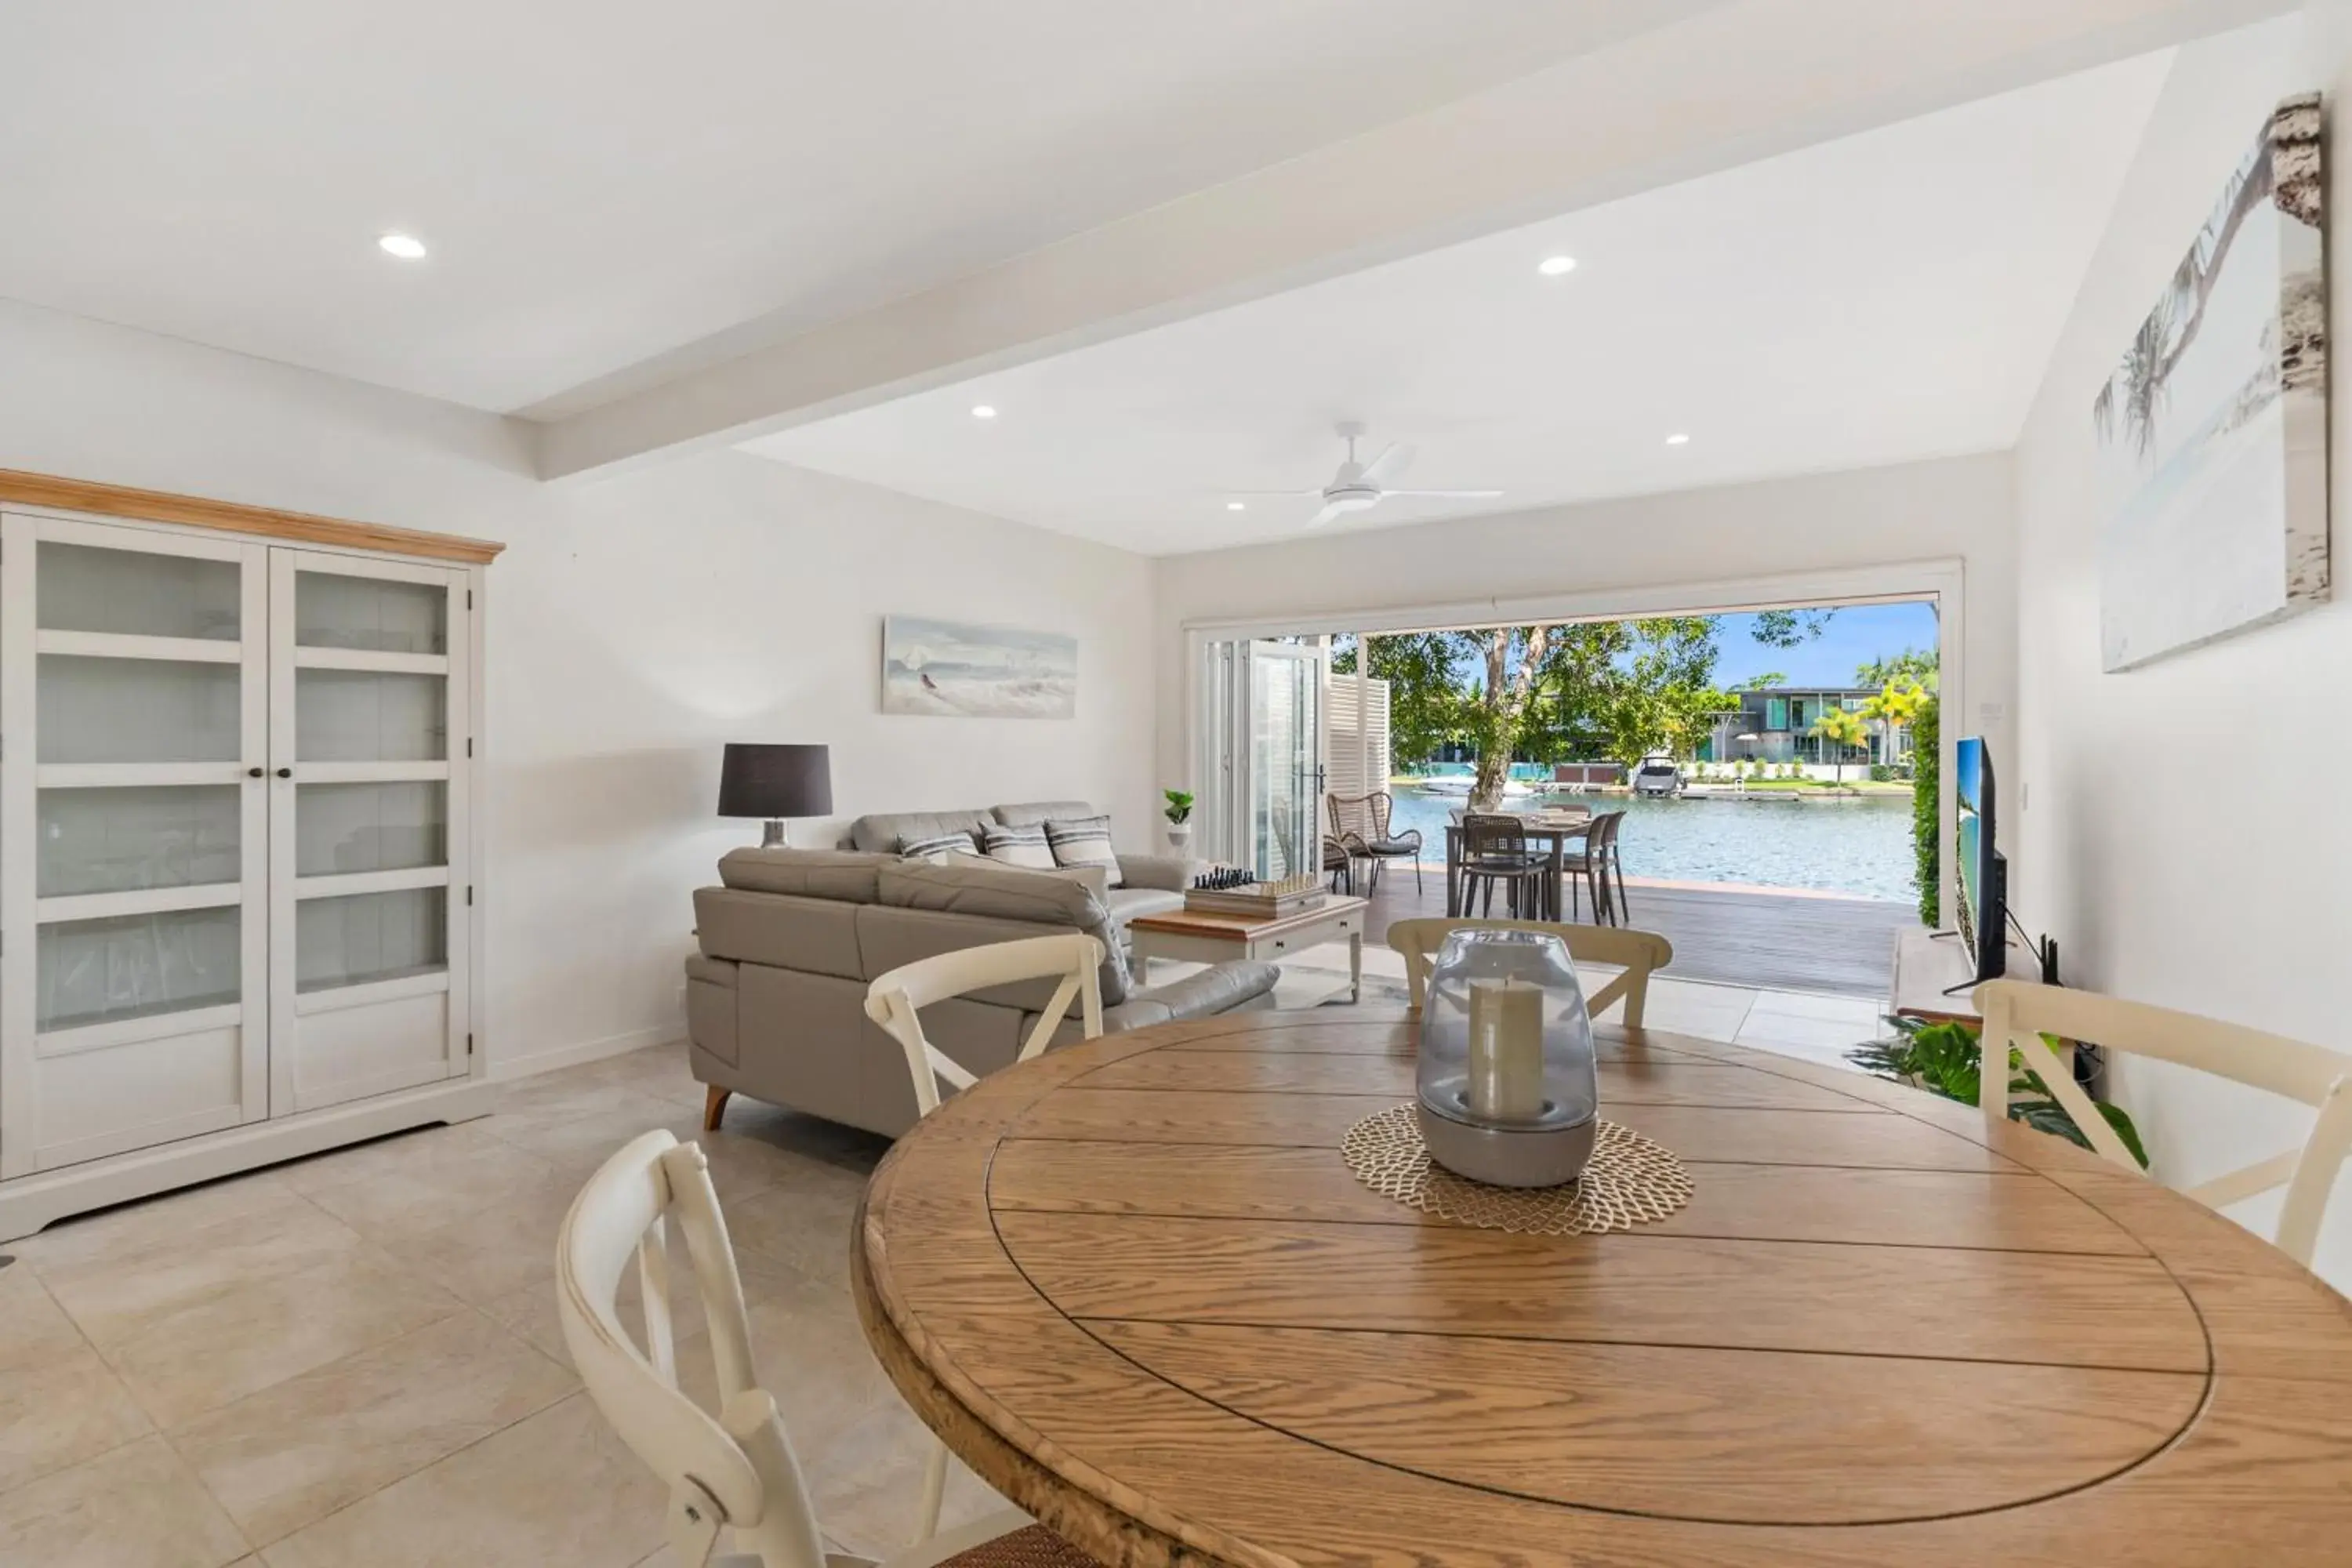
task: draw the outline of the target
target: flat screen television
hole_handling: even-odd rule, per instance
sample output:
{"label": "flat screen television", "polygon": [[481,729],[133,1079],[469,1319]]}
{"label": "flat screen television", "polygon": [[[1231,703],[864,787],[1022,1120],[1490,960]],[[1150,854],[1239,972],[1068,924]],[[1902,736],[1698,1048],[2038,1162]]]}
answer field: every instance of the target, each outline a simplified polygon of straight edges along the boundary
{"label": "flat screen television", "polygon": [[1989,751],[1980,736],[1958,741],[1954,758],[1957,814],[1956,863],[1959,906],[1955,922],[1978,981],[1999,978],[2006,972],[2005,860],[1997,847],[1996,780]]}

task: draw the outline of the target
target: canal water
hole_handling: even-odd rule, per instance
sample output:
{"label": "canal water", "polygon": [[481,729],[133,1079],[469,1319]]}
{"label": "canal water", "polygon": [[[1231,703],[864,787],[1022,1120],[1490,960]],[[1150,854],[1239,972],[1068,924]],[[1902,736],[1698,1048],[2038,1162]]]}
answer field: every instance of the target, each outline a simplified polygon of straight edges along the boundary
{"label": "canal water", "polygon": [[[1527,811],[1554,803],[1588,805],[1597,812],[1622,809],[1630,814],[1620,833],[1620,853],[1627,877],[1796,889],[1912,902],[1916,899],[1908,795],[1814,798],[1791,792],[1762,792],[1741,797],[1645,798],[1563,793],[1513,796],[1505,803],[1507,810]],[[1442,861],[1447,814],[1465,805],[1464,794],[1402,784],[1394,786],[1393,826],[1421,830],[1428,861]]]}

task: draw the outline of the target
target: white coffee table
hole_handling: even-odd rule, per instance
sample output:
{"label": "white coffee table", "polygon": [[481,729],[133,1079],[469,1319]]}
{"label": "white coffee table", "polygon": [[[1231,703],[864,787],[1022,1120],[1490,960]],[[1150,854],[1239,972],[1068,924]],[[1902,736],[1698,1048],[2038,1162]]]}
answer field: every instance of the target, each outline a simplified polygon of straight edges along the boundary
{"label": "white coffee table", "polygon": [[1363,937],[1368,900],[1335,894],[1315,908],[1280,919],[1263,920],[1244,915],[1180,910],[1138,918],[1128,923],[1135,956],[1141,965],[1154,959],[1210,963],[1244,959],[1279,963],[1283,958],[1344,939],[1349,944],[1349,1001],[1360,1001]]}

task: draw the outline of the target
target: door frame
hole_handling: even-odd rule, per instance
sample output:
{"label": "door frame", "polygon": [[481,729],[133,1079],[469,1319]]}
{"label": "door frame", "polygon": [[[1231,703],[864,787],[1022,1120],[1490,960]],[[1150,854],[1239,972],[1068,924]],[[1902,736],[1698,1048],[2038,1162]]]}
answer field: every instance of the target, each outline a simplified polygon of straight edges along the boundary
{"label": "door frame", "polygon": [[[1955,812],[1952,753],[1957,739],[2004,716],[1990,703],[1981,712],[1969,707],[1966,562],[1948,556],[1854,567],[1619,588],[1580,590],[1481,600],[1398,604],[1375,600],[1351,606],[1327,605],[1292,615],[1192,617],[1182,621],[1185,730],[1181,755],[1188,766],[1201,755],[1199,684],[1205,647],[1215,642],[1275,637],[1469,629],[1501,625],[1611,620],[1652,616],[1734,614],[1759,610],[1927,600],[1937,607],[1939,658],[1939,838],[1948,845]],[[1956,867],[1949,853],[1939,855],[1941,908],[1954,909]]]}

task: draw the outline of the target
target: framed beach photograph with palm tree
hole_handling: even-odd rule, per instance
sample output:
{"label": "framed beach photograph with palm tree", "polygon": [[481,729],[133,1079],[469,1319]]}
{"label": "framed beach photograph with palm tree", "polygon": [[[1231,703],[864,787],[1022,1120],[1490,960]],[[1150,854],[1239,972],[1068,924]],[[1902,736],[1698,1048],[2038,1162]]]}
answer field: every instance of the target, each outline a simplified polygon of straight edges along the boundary
{"label": "framed beach photograph with palm tree", "polygon": [[2099,541],[2103,668],[2115,672],[2297,613],[2326,599],[2329,590],[2326,430],[2326,300],[2322,237],[2324,187],[2321,100],[2315,94],[2282,103],[2226,182],[2210,216],[2095,399],[2092,413],[2109,512]]}

